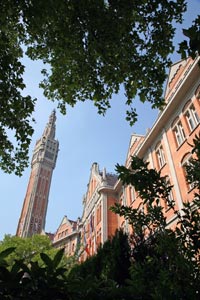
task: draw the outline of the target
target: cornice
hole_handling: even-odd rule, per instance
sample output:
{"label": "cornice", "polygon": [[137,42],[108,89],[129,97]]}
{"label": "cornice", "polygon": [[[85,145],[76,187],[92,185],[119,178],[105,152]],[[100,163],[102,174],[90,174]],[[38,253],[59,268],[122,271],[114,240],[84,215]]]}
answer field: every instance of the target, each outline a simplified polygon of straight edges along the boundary
{"label": "cornice", "polygon": [[139,157],[143,157],[147,151],[149,147],[150,147],[162,130],[164,128],[171,118],[171,117],[174,112],[179,106],[182,103],[183,99],[190,88],[191,87],[191,83],[194,83],[199,76],[200,78],[200,67],[199,65],[200,57],[198,57],[193,61],[192,65],[188,65],[188,69],[185,70],[184,74],[187,74],[180,80],[182,81],[178,82],[174,90],[173,95],[167,104],[164,110],[162,111],[157,119],[154,124],[151,130],[150,130],[138,149],[135,154],[139,156]]}

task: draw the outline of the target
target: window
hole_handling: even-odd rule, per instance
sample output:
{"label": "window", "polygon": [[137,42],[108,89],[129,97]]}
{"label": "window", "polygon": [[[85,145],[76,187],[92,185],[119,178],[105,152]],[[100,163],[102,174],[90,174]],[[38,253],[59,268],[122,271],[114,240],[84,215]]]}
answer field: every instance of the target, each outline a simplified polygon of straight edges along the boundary
{"label": "window", "polygon": [[130,185],[128,188],[128,194],[129,200],[129,204],[133,202],[133,200],[134,202],[136,198],[135,191],[134,187]]}
{"label": "window", "polygon": [[52,153],[48,151],[45,152],[45,157],[47,157],[47,158],[52,160],[54,156],[53,153]]}
{"label": "window", "polygon": [[185,115],[190,131],[192,131],[199,123],[199,117],[197,113],[193,104],[191,105],[190,105],[185,113]]}
{"label": "window", "polygon": [[[165,210],[168,210],[169,208],[169,203],[172,203],[173,202],[173,198],[172,187],[171,190],[170,190],[167,198],[166,198],[164,202],[164,206]],[[166,176],[165,178],[166,186],[168,187],[172,186],[171,185],[170,181],[169,176]]]}
{"label": "window", "polygon": [[124,191],[124,186],[123,186],[121,191],[120,194],[119,201],[121,205],[126,205],[125,199],[126,201],[126,199]]}
{"label": "window", "polygon": [[98,225],[101,220],[101,206],[100,204],[97,208],[97,223]]}
{"label": "window", "polygon": [[173,126],[173,130],[172,128],[174,134],[177,145],[178,146],[179,146],[184,142],[185,138],[185,134],[181,121],[179,121]]}
{"label": "window", "polygon": [[97,248],[101,243],[101,227],[97,232],[97,239],[96,237]]}
{"label": "window", "polygon": [[165,162],[165,158],[163,148],[161,144],[157,147],[156,152],[156,154],[159,167],[160,168],[162,168],[164,165],[166,161]]}
{"label": "window", "polygon": [[191,154],[187,153],[189,154],[185,155],[184,159],[182,161],[182,165],[185,178],[188,188],[189,191],[193,189],[194,188],[194,184],[193,182],[189,183],[188,184],[187,177],[187,167],[190,163],[191,158],[192,158]]}

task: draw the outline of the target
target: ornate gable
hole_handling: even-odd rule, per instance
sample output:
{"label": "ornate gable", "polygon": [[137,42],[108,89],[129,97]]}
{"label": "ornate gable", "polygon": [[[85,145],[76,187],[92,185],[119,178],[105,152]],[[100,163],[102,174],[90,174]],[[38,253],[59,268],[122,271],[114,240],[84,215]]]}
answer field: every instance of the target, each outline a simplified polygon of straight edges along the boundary
{"label": "ornate gable", "polygon": [[125,167],[129,167],[131,161],[131,157],[135,155],[139,147],[144,139],[144,136],[143,135],[133,134],[132,133],[128,149],[128,151],[125,165],[127,166]]}
{"label": "ornate gable", "polygon": [[178,61],[171,66],[168,77],[164,96],[166,100],[167,103],[170,99],[171,94],[173,94],[180,85],[190,69],[193,63],[193,60],[190,58],[186,58],[188,59]]}
{"label": "ornate gable", "polygon": [[69,235],[74,232],[77,228],[77,222],[73,221],[68,219],[67,216],[64,216],[56,232],[54,239],[55,241],[59,239],[63,238],[68,235]]}
{"label": "ornate gable", "polygon": [[102,173],[100,173],[99,169],[99,165],[97,163],[93,163],[91,169],[91,171],[88,185],[87,186],[87,191],[85,197],[85,202],[88,203],[86,202],[90,201],[91,196],[92,196],[100,183],[101,183],[102,179]]}

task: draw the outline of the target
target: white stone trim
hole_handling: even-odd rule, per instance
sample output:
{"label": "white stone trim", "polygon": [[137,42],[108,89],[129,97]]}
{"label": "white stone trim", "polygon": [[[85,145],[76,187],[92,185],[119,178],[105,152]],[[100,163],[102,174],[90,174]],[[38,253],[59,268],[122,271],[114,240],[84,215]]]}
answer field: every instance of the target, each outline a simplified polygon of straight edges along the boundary
{"label": "white stone trim", "polygon": [[166,154],[167,156],[167,160],[169,164],[169,168],[171,173],[173,184],[176,196],[176,202],[177,202],[180,213],[181,213],[183,206],[183,204],[180,189],[175,169],[174,164],[172,157],[170,148],[165,129],[163,131],[163,140],[165,147]]}

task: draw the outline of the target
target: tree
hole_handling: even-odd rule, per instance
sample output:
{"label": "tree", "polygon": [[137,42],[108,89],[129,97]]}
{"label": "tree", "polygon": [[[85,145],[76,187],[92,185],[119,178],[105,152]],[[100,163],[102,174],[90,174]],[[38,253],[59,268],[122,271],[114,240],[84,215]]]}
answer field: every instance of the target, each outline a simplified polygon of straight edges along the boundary
{"label": "tree", "polygon": [[[200,151],[200,136],[194,139],[193,152],[195,156],[188,167],[188,181],[196,186],[194,203],[186,203],[182,214],[174,210],[177,217],[177,227],[172,230],[166,228],[166,222],[162,208],[157,200],[163,197],[167,198],[171,188],[166,186],[166,182],[156,170],[148,169],[148,164],[137,158],[133,158],[132,165],[132,171],[118,165],[117,167],[120,177],[124,184],[133,184],[140,194],[141,200],[147,207],[146,213],[141,210],[118,205],[112,209],[122,215],[128,220],[133,230],[128,244],[128,236],[121,231],[117,232],[115,236],[99,248],[97,254],[79,265],[75,266],[69,271],[61,266],[63,250],[59,250],[56,254],[51,257],[45,253],[40,253],[41,265],[32,259],[27,261],[21,257],[17,257],[8,264],[9,258],[14,250],[13,247],[0,248],[0,299],[39,299],[67,300],[80,299],[84,300],[89,299],[98,300],[102,299],[109,300],[136,300],[141,299],[146,300],[169,299],[198,300],[200,283],[200,258],[199,254],[200,244],[200,215],[200,180],[199,173]],[[173,201],[169,201],[170,208],[174,209]],[[7,243],[7,246],[13,246],[14,243]],[[7,236],[8,241],[13,240]],[[45,250],[40,246],[40,250]]]}
{"label": "tree", "polygon": [[[99,113],[103,114],[110,106],[110,100],[113,94],[118,92],[121,86],[124,86],[128,106],[127,119],[132,125],[136,119],[137,114],[133,106],[133,99],[138,95],[141,101],[150,101],[153,107],[161,107],[165,104],[162,95],[164,82],[166,78],[166,70],[170,64],[169,54],[174,51],[173,38],[175,31],[174,22],[182,22],[182,16],[186,9],[186,0],[169,1],[147,0],[142,1],[120,0],[115,1],[91,0],[79,1],[27,0],[4,0],[1,5],[0,62],[1,73],[0,82],[0,100],[1,104],[0,129],[1,146],[0,151],[0,167],[7,172],[14,172],[19,176],[27,165],[28,149],[33,131],[31,117],[36,101],[29,96],[22,96],[22,92],[25,87],[23,79],[24,68],[21,59],[25,52],[28,57],[34,60],[39,59],[49,67],[42,71],[44,78],[40,86],[44,88],[44,94],[49,100],[58,100],[58,106],[62,112],[66,113],[66,105],[74,106],[77,101],[91,100],[97,108]],[[14,141],[7,133],[12,129]],[[185,50],[188,46],[184,44]]]}
{"label": "tree", "polygon": [[123,287],[124,287],[126,281],[129,277],[130,257],[130,247],[127,234],[123,233],[123,231],[119,230],[102,245],[97,249],[97,252],[94,256],[88,257],[86,261],[72,268],[69,274],[68,280],[73,283],[72,286],[73,287],[72,291],[75,299],[99,299],[111,300],[113,299],[120,300],[124,299],[126,291]]}
{"label": "tree", "polygon": [[[107,241],[103,247],[99,249],[98,254],[81,265],[77,265],[69,274],[67,267],[62,265],[64,251],[60,250],[53,254],[49,252],[44,254],[44,247],[38,247],[42,252],[40,254],[40,260],[30,255],[28,259],[14,253],[14,247],[7,247],[14,244],[12,238],[7,237],[7,242],[4,250],[0,249],[0,299],[51,299],[55,300],[68,299],[103,299],[107,300],[116,299],[123,299],[124,295],[120,292],[122,291],[117,287],[117,283],[123,284],[128,274],[128,268],[130,264],[129,259],[129,246],[127,238],[122,232],[118,232],[111,241]],[[10,259],[13,253],[16,259]],[[113,256],[112,260],[109,259]],[[124,272],[119,271],[124,270]]]}
{"label": "tree", "polygon": [[0,42],[0,106],[1,110],[0,117],[0,139],[1,143],[0,150],[0,168],[4,171],[10,173],[14,171],[17,175],[21,175],[24,168],[28,166],[28,152],[32,134],[33,134],[33,129],[30,123],[31,116],[34,109],[35,100],[29,96],[23,96],[22,92],[25,87],[24,80],[23,82],[24,67],[21,61],[23,54],[22,47],[21,47],[23,31],[23,26],[20,21],[20,7],[14,3],[15,1],[1,1]]}
{"label": "tree", "polygon": [[93,256],[88,258],[84,263],[75,267],[71,271],[70,276],[74,277],[78,277],[85,278],[89,275],[92,279],[95,278],[107,281],[108,280],[113,280],[119,285],[123,285],[125,281],[128,277],[130,264],[130,247],[127,234],[122,232],[124,231],[120,230],[116,231],[115,235],[109,239],[101,246],[97,250],[97,254]]}
{"label": "tree", "polygon": [[[200,151],[200,136],[196,136],[194,140],[193,151],[196,156],[191,161],[187,168],[187,180],[196,187],[193,203],[184,203],[182,214],[174,209],[174,204],[173,200],[169,201],[169,195],[171,187],[166,184],[165,177],[161,177],[160,173],[153,169],[149,169],[147,164],[137,157],[133,157],[130,169],[117,165],[117,170],[120,178],[124,184],[132,184],[141,198],[141,202],[137,208],[128,207],[123,205],[116,204],[112,210],[127,219],[132,229],[132,235],[130,241],[133,247],[132,256],[133,263],[130,268],[130,273],[131,279],[128,280],[128,289],[133,295],[133,299],[199,299],[200,273],[200,237],[200,180],[199,173]],[[163,208],[160,203],[159,199],[165,199],[168,203],[169,208],[173,210],[177,220],[177,224],[173,230],[168,228]],[[146,207],[141,211],[140,206]]]}
{"label": "tree", "polygon": [[200,51],[200,16],[199,16],[193,21],[193,25],[189,28],[187,29],[183,29],[183,33],[189,40],[190,41],[184,40],[184,41],[180,43],[179,51],[177,52],[181,53],[181,57],[184,58],[188,57],[186,56],[192,56],[190,57],[195,58],[198,53],[199,55]]}
{"label": "tree", "polygon": [[63,299],[64,300],[70,299],[68,291],[68,283],[66,280],[66,269],[59,266],[63,257],[63,249],[59,250],[52,259],[46,253],[40,253],[41,260],[43,261],[43,265],[41,267],[36,260],[36,262],[30,261],[28,265],[24,263],[24,259],[17,259],[11,264],[13,265],[8,265],[7,261],[7,257],[13,252],[13,248],[8,248],[0,253],[0,296],[2,300],[7,299],[11,299],[15,300],[20,299],[25,299],[34,300],[34,299],[43,300],[48,299],[59,300]]}
{"label": "tree", "polygon": [[[44,253],[49,255],[49,257],[54,257],[58,250],[54,248],[53,247],[50,240],[48,236],[38,235],[33,235],[32,237],[26,238],[16,237],[18,236],[5,235],[4,239],[0,243],[0,252],[5,250],[9,248],[14,248],[14,252],[13,250],[7,257],[6,260],[9,265],[13,265],[14,261],[17,260],[22,260],[27,264],[31,261],[36,261],[40,264],[42,264],[42,262],[40,258],[40,253]],[[68,265],[68,260],[64,258],[63,259],[62,264],[64,265]]]}

